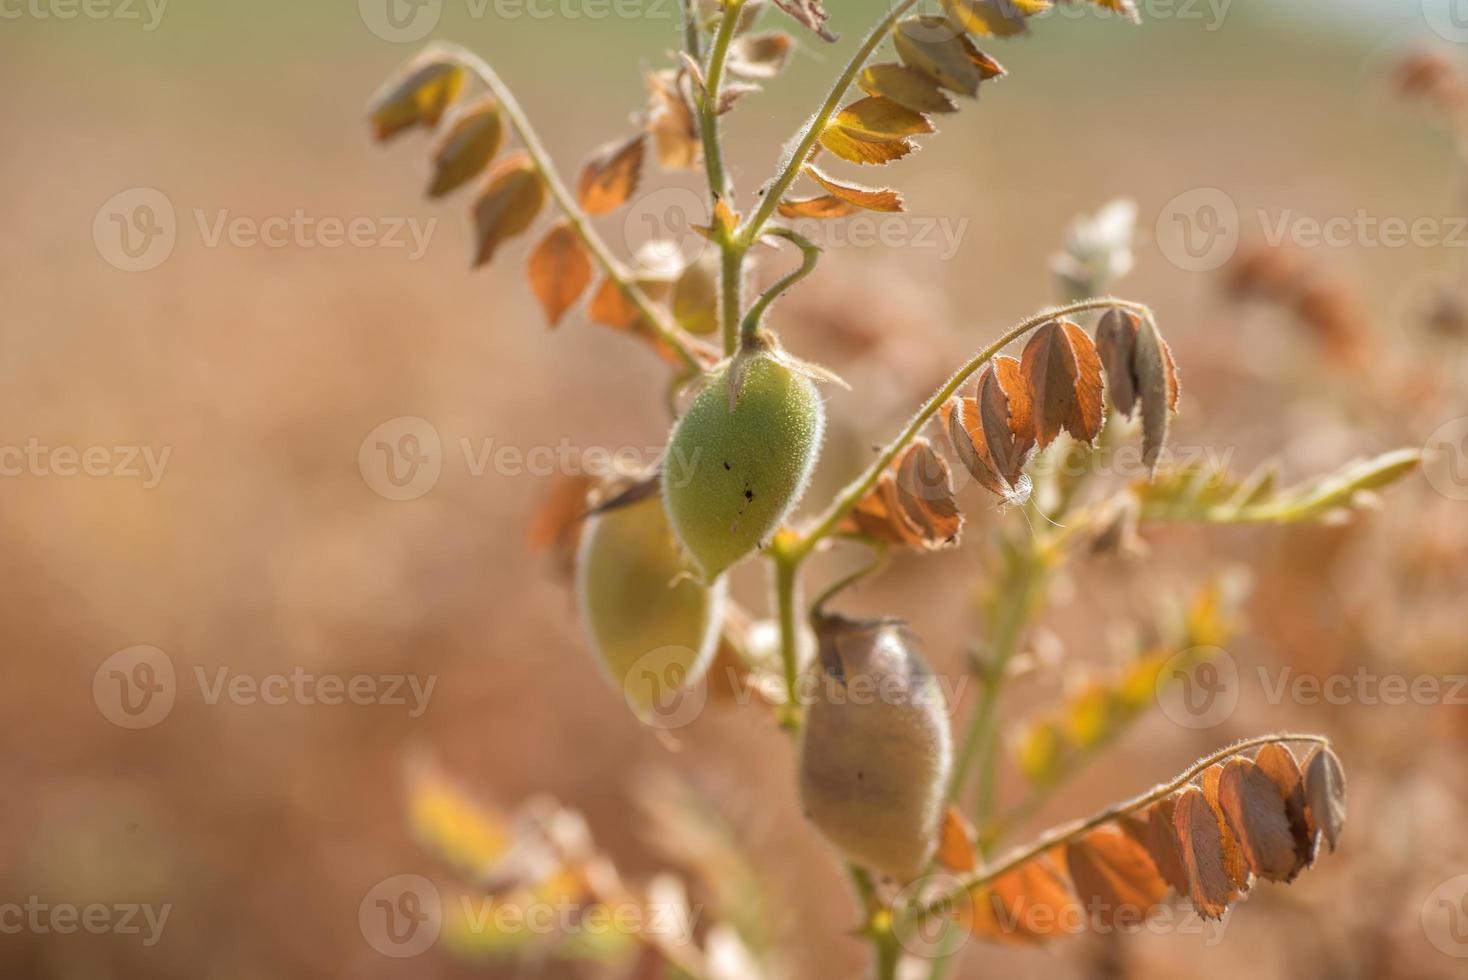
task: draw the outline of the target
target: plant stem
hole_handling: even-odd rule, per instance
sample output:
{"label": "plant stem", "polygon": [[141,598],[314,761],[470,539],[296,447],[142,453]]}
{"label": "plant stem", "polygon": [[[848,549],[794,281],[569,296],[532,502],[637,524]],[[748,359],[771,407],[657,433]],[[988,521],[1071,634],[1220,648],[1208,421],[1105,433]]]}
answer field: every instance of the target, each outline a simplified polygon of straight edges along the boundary
{"label": "plant stem", "polygon": [[959,894],[986,886],[1044,852],[1064,844],[1102,825],[1159,801],[1187,784],[1212,765],[1246,749],[1271,743],[1306,742],[1329,745],[1329,740],[1323,736],[1292,733],[1279,733],[1249,738],[1231,744],[1201,759],[1170,782],[1160,784],[1134,798],[1107,808],[1089,817],[1052,829],[1030,844],[1014,851],[1004,859],[978,873],[963,878],[952,892],[905,914],[911,919],[941,914]]}
{"label": "plant stem", "polygon": [[745,250],[731,242],[721,242],[720,289],[720,310],[724,356],[732,356],[737,348],[743,300],[743,286]]}
{"label": "plant stem", "polygon": [[918,0],[900,0],[889,13],[875,25],[852,56],[832,87],[825,101],[800,134],[794,150],[766,191],[757,209],[738,231],[736,241],[747,247],[757,238],[766,221],[771,217],[785,192],[798,176],[830,118],[835,112],[846,92],[875,50],[898,20]]}
{"label": "plant stem", "polygon": [[821,613],[825,605],[838,594],[860,581],[880,571],[886,564],[890,548],[888,543],[884,541],[873,542],[873,555],[871,561],[833,583],[822,592],[811,605],[812,615]]}
{"label": "plant stem", "polygon": [[704,366],[695,353],[694,345],[671,320],[647,297],[590,224],[589,220],[556,171],[552,160],[509,88],[485,61],[466,47],[439,41],[431,48],[458,62],[477,77],[497,98],[568,225],[590,252],[605,274],[637,309],[651,329],[676,355],[686,368],[701,372]]}
{"label": "plant stem", "polygon": [[975,355],[935,392],[898,435],[881,452],[864,473],[849,484],[817,519],[815,525],[790,547],[793,553],[802,557],[810,552],[820,540],[832,533],[841,521],[867,493],[890,463],[917,435],[925,424],[962,385],[965,381],[996,356],[1005,346],[1051,319],[1099,309],[1119,307],[1150,317],[1152,312],[1145,305],[1109,297],[1101,297],[1044,310],[1022,321]]}
{"label": "plant stem", "polygon": [[799,267],[773,284],[758,297],[742,320],[740,327],[740,343],[745,346],[752,341],[769,306],[786,291],[814,270],[822,251],[820,247],[792,230],[784,228],[774,228],[768,234],[789,240],[799,248],[802,254],[802,260]]}
{"label": "plant stem", "polygon": [[774,562],[780,645],[786,695],[786,700],[780,719],[782,727],[793,734],[799,731],[802,713],[798,698],[799,666],[797,624],[795,602],[799,562],[789,560],[777,552]]}
{"label": "plant stem", "polygon": [[730,47],[745,0],[727,0],[709,54],[708,62],[705,68],[704,87],[698,98],[698,111],[699,127],[711,200],[713,204],[732,195],[723,160],[718,120],[718,107],[724,71]]}

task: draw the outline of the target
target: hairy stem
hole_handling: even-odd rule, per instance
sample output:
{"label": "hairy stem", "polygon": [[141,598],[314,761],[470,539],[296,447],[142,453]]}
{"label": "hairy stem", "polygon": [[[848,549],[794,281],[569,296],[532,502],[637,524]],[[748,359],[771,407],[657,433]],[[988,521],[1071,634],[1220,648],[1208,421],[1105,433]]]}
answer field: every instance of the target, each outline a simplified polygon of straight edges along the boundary
{"label": "hairy stem", "polygon": [[1051,849],[1065,844],[1104,824],[1156,803],[1186,785],[1211,766],[1246,749],[1271,743],[1306,742],[1328,745],[1330,740],[1322,736],[1292,733],[1279,733],[1241,740],[1205,756],[1171,781],[1159,785],[1131,799],[1107,808],[1089,817],[1052,829],[1033,842],[1017,850],[981,872],[962,878],[950,893],[906,913],[910,919],[942,914],[960,894],[989,885],[1028,861]]}
{"label": "hairy stem", "polygon": [[781,716],[781,725],[793,734],[798,731],[801,719],[801,707],[798,700],[799,665],[796,608],[796,590],[800,562],[787,560],[778,553],[775,558],[775,585],[780,641],[780,650],[786,695],[786,701]]}
{"label": "hairy stem", "polygon": [[737,232],[735,240],[747,246],[756,239],[764,225],[772,215],[785,192],[798,176],[830,118],[834,114],[846,92],[875,50],[885,38],[897,21],[918,0],[899,0],[887,15],[875,25],[852,56],[834,83],[825,101],[801,132],[792,153],[768,188],[756,210]]}
{"label": "hairy stem", "polygon": [[728,0],[711,46],[705,72],[705,85],[697,98],[699,127],[711,200],[727,199],[731,193],[727,173],[724,165],[718,120],[718,107],[725,68],[730,47],[745,0]]}
{"label": "hairy stem", "polygon": [[552,160],[509,88],[482,58],[460,45],[438,42],[434,49],[455,60],[476,76],[499,100],[502,110],[515,130],[567,224],[587,248],[605,274],[637,309],[650,328],[675,354],[687,369],[701,372],[702,366],[689,339],[644,293],[591,225],[588,218],[557,173]]}
{"label": "hairy stem", "polygon": [[740,326],[740,344],[751,343],[760,326],[763,317],[768,307],[786,291],[814,270],[822,250],[815,244],[792,230],[784,228],[774,228],[768,234],[789,240],[799,248],[802,254],[802,260],[799,267],[776,282],[761,294],[751,306]]}
{"label": "hairy stem", "polygon": [[890,463],[918,434],[926,423],[963,384],[1010,343],[1052,319],[1100,309],[1124,308],[1150,318],[1152,312],[1145,305],[1109,297],[1101,297],[1044,310],[1020,322],[969,360],[941,387],[936,391],[901,431],[879,454],[865,472],[849,484],[817,519],[815,525],[790,547],[793,554],[803,558],[824,538],[833,532],[841,521],[867,493]]}
{"label": "hairy stem", "polygon": [[737,348],[743,301],[743,286],[745,250],[730,242],[721,242],[720,287],[720,309],[723,349],[725,357],[732,356]]}

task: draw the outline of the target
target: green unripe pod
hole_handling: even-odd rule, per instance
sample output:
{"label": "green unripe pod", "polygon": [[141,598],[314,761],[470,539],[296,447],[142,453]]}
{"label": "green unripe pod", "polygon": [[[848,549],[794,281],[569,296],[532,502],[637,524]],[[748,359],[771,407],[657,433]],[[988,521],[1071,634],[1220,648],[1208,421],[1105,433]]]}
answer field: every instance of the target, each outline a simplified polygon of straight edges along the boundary
{"label": "green unripe pod", "polygon": [[608,678],[642,720],[653,721],[657,710],[669,707],[680,691],[697,683],[707,670],[719,642],[726,586],[722,578],[707,588],[693,578],[655,493],[635,501],[591,516],[584,525],[576,563],[576,589],[581,620],[593,649]]}
{"label": "green unripe pod", "polygon": [[664,499],[673,529],[707,581],[711,581],[766,540],[790,512],[805,489],[819,453],[825,422],[823,402],[808,375],[773,349],[758,349],[739,354],[710,379],[672,429],[664,470]]}
{"label": "green unripe pod", "polygon": [[935,676],[918,650],[915,637],[897,620],[858,621],[823,616],[817,624],[821,662],[814,666],[820,680],[809,706],[801,740],[799,766],[800,792],[806,814],[833,844],[855,861],[904,881],[920,874],[936,848],[952,764],[952,745],[944,697]]}

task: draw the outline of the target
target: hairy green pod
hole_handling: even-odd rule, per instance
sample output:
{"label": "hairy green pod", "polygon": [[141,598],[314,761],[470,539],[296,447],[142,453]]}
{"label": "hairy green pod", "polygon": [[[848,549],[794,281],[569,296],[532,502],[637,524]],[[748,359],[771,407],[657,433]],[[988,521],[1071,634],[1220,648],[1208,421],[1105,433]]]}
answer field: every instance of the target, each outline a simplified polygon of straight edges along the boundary
{"label": "hairy green pod", "polygon": [[706,672],[717,647],[723,616],[726,583],[721,579],[706,588],[692,577],[658,498],[654,495],[592,516],[583,529],[576,565],[576,588],[581,621],[608,680],[620,690],[640,719],[648,720],[656,709],[670,705],[678,691],[697,683]]}
{"label": "hairy green pod", "polygon": [[664,466],[664,499],[673,529],[707,581],[711,581],[764,542],[791,511],[805,489],[819,453],[825,420],[823,403],[810,377],[789,365],[775,351],[763,350],[737,356],[705,385],[672,430]]}
{"label": "hairy green pod", "polygon": [[897,620],[859,622],[829,616],[817,624],[820,648],[819,683],[810,703],[802,735],[799,764],[800,793],[807,817],[852,860],[903,880],[919,875],[935,850],[953,761],[948,717],[941,687],[918,649],[915,637]]}

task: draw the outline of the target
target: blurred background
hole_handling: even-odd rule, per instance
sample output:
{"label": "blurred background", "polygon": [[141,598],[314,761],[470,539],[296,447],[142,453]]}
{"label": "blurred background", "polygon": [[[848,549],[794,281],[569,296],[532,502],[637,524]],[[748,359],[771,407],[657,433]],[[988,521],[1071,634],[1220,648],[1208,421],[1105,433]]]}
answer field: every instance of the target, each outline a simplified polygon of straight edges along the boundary
{"label": "blurred background", "polygon": [[[623,449],[650,463],[666,435],[665,369],[639,345],[575,312],[551,332],[522,278],[529,235],[474,272],[466,200],[425,201],[424,137],[374,146],[364,119],[368,97],[430,38],[457,41],[483,55],[514,90],[567,177],[598,144],[627,135],[646,98],[641,72],[680,43],[677,3],[428,3],[395,28],[372,2],[0,3],[0,81],[7,98],[0,234],[0,603],[6,635],[0,782],[0,976],[38,978],[624,976],[628,967],[474,954],[441,942],[407,959],[384,955],[363,931],[359,909],[393,875],[453,876],[411,830],[409,762],[425,759],[490,809],[548,794],[583,814],[599,849],[632,881],[668,866],[646,814],[649,776],[693,788],[721,817],[758,890],[770,956],[789,977],[855,977],[867,957],[837,861],[798,812],[789,743],[757,707],[716,704],[670,738],[640,727],[590,661],[557,555],[532,543],[536,516],[594,452]],[[959,361],[1058,293],[1051,261],[1073,219],[1120,197],[1137,202],[1135,268],[1115,289],[1154,308],[1180,364],[1186,389],[1173,443],[1225,452],[1240,473],[1271,457],[1295,480],[1395,447],[1458,447],[1341,527],[1145,527],[1146,561],[1074,564],[1031,633],[1041,667],[1012,685],[1006,732],[1114,658],[1115,638],[1228,568],[1249,570],[1240,630],[1226,647],[1242,676],[1238,708],[1202,730],[1150,713],[1026,820],[1015,840],[1152,786],[1229,739],[1285,728],[1334,738],[1350,781],[1352,815],[1343,849],[1291,886],[1265,886],[1232,913],[1222,942],[1176,930],[1023,949],[970,944],[958,976],[1455,977],[1468,968],[1467,690],[1395,706],[1354,693],[1334,704],[1271,696],[1256,674],[1452,676],[1468,672],[1463,626],[1468,568],[1463,182],[1451,81],[1468,63],[1468,16],[1428,0],[1175,1],[1144,4],[1140,28],[1086,8],[1037,19],[1030,36],[987,47],[1009,69],[910,158],[866,178],[902,188],[909,213],[865,236],[831,228],[820,270],[771,315],[788,349],[842,373],[857,390],[826,389],[833,430],[810,500],[826,500]],[[727,154],[744,209],[881,5],[844,0],[830,9],[840,43],[826,46],[772,9],[761,23],[801,41],[786,71],[726,119]],[[984,636],[973,599],[993,571],[970,548],[899,560],[846,604],[910,619],[940,672],[957,677]],[[699,184],[650,165],[633,207],[597,221],[611,245],[626,255],[647,237],[646,216]],[[372,446],[407,432],[420,439],[431,475],[406,490],[373,473]],[[99,907],[97,929],[68,928],[34,907]],[[734,588],[756,616],[766,615],[760,569],[743,568]],[[969,540],[1006,517],[968,489]],[[362,679],[361,697],[323,704],[321,678]],[[1298,221],[1350,220],[1340,240],[1313,243]],[[1378,234],[1386,218],[1430,222],[1395,246]],[[1202,252],[1167,242],[1185,224],[1209,236]],[[1428,82],[1403,74],[1402,58],[1426,50]],[[1308,278],[1310,291],[1257,287],[1271,275]],[[158,699],[118,700],[124,677]],[[1002,798],[1023,797],[1021,777],[1005,771]],[[813,563],[812,591],[837,566]]]}

